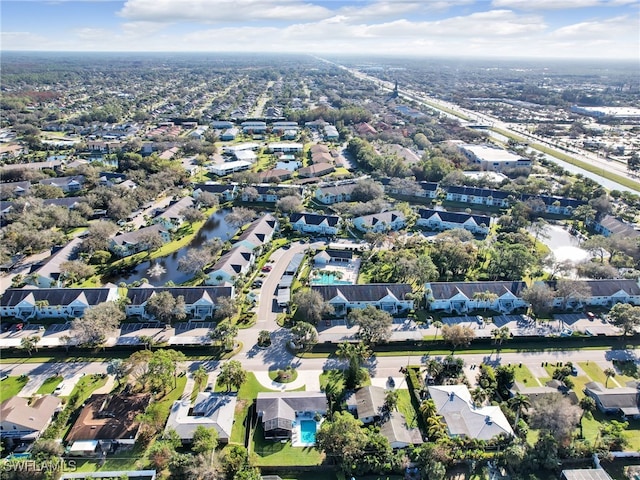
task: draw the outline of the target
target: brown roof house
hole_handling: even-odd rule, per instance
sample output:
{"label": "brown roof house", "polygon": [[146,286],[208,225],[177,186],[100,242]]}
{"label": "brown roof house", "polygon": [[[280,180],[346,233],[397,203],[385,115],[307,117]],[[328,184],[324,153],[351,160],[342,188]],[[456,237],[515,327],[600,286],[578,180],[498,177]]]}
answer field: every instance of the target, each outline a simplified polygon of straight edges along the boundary
{"label": "brown roof house", "polygon": [[58,397],[51,395],[45,395],[34,401],[29,405],[28,399],[20,397],[13,397],[3,402],[0,406],[0,438],[10,438],[22,440],[33,440],[37,439],[50,423],[55,412],[59,411],[61,402]]}
{"label": "brown roof house", "polygon": [[93,395],[89,398],[65,440],[70,445],[69,454],[83,456],[115,452],[119,448],[132,448],[137,438],[140,424],[135,420],[138,414],[143,413],[149,404],[152,394],[126,394],[122,393],[117,395],[103,394]]}

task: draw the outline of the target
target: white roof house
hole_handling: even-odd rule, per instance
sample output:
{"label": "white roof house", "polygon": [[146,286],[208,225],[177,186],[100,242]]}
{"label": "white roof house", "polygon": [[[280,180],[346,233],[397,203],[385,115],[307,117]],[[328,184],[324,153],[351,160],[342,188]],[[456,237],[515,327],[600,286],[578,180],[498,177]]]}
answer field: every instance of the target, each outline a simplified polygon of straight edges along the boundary
{"label": "white roof house", "polygon": [[192,409],[190,400],[176,401],[172,406],[165,430],[174,429],[178,434],[183,442],[191,442],[195,431],[198,426],[203,426],[207,428],[215,428],[222,443],[227,443],[230,439],[237,400],[235,395],[206,392],[198,393],[195,404]]}
{"label": "white roof house", "polygon": [[444,418],[450,436],[454,437],[459,436],[483,440],[488,440],[499,435],[513,436],[514,433],[508,421],[498,406],[490,406],[476,407],[471,397],[470,390],[464,385],[429,386],[429,393],[436,406],[436,413]]}

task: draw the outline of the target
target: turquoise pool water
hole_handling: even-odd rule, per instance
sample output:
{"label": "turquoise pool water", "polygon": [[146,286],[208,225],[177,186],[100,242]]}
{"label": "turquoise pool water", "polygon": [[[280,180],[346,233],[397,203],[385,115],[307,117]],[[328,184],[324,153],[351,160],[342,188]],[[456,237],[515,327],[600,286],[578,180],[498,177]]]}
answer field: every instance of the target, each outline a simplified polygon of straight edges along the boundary
{"label": "turquoise pool water", "polygon": [[302,420],[300,423],[300,439],[302,443],[307,444],[315,444],[316,440],[316,422],[313,420]]}
{"label": "turquoise pool water", "polygon": [[311,284],[320,285],[332,285],[336,284],[341,285],[346,285],[351,284],[351,282],[337,279],[336,275],[329,273],[321,273],[319,276],[312,280]]}

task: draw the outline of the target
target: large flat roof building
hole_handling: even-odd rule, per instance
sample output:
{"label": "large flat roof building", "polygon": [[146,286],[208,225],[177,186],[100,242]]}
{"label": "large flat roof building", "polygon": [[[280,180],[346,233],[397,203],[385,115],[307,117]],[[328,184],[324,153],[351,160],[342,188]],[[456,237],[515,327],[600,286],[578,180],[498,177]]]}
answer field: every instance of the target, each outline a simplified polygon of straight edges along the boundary
{"label": "large flat roof building", "polygon": [[458,144],[458,148],[464,153],[467,158],[474,163],[479,164],[484,171],[494,171],[498,172],[519,167],[531,167],[531,160],[506,150],[488,145],[462,144]]}

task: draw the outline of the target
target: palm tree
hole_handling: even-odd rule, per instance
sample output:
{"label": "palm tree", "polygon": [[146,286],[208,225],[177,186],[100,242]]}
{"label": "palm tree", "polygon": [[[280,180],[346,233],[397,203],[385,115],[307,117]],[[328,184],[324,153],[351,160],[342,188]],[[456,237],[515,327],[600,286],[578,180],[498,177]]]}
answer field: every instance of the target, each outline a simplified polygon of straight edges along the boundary
{"label": "palm tree", "polygon": [[199,391],[203,389],[208,380],[208,373],[203,365],[199,365],[199,367],[194,371],[192,375],[197,386]]}
{"label": "palm tree", "polygon": [[509,406],[516,411],[515,426],[517,427],[520,417],[522,410],[528,410],[531,406],[530,399],[526,396],[518,393],[508,401]]}
{"label": "palm tree", "polygon": [[390,412],[395,410],[397,406],[398,402],[398,398],[399,396],[397,391],[393,390],[387,390],[385,393],[385,400],[384,404],[386,409]]}
{"label": "palm tree", "polygon": [[479,406],[483,404],[486,400],[488,397],[488,392],[480,387],[476,388],[470,392],[475,406]]}
{"label": "palm tree", "polygon": [[428,399],[423,401],[420,405],[419,410],[425,420],[430,417],[434,416],[436,413],[436,405],[432,399]]}
{"label": "palm tree", "polygon": [[261,330],[258,335],[258,345],[263,346],[267,346],[271,343],[270,332],[267,330]]}
{"label": "palm tree", "polygon": [[441,327],[442,329],[443,324],[441,321],[437,320],[432,323],[432,326],[436,328],[436,331],[434,335],[434,340],[438,339],[437,338],[438,331]]}
{"label": "palm tree", "polygon": [[595,400],[592,397],[586,396],[580,400],[579,405],[582,409],[582,413],[580,417],[580,436],[583,437],[583,426],[582,422],[584,415],[588,412],[594,413],[596,406]]}
{"label": "palm tree", "polygon": [[606,379],[605,388],[608,388],[608,383],[609,379],[615,377],[616,375],[616,373],[614,369],[612,368],[608,368],[604,370],[604,375],[605,373]]}
{"label": "palm tree", "polygon": [[428,418],[426,422],[427,424],[427,434],[430,440],[437,440],[443,437],[446,433],[446,427],[441,416],[436,415]]}
{"label": "palm tree", "polygon": [[328,411],[329,419],[332,419],[333,416],[334,406],[339,400],[342,392],[342,388],[338,382],[331,380],[326,384],[324,389],[327,399],[329,408]]}

